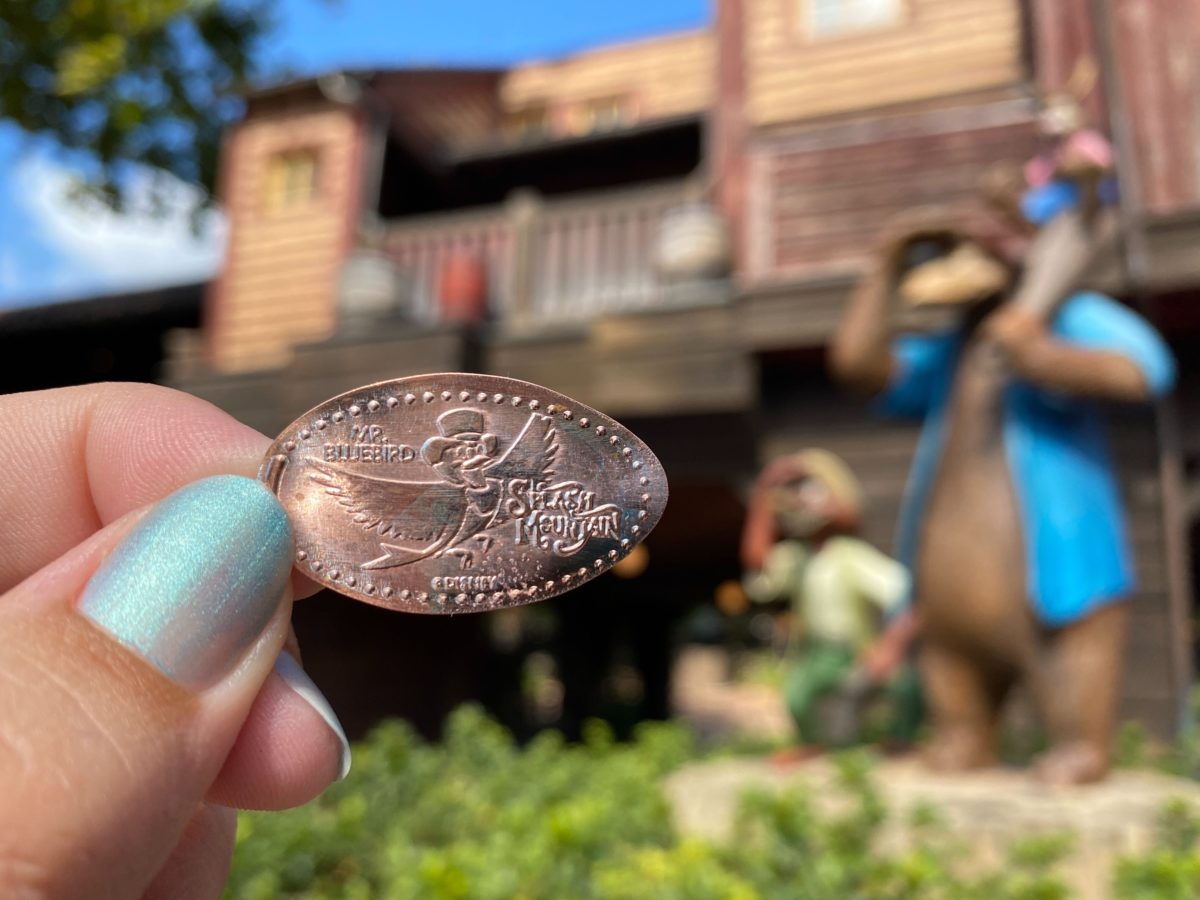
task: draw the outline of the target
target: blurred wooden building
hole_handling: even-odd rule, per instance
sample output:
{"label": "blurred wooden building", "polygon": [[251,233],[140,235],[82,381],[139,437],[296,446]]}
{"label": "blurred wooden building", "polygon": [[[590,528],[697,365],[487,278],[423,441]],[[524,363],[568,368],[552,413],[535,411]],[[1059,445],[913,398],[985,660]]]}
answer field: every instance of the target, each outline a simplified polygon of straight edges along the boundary
{"label": "blurred wooden building", "polygon": [[523,378],[553,387],[624,420],[658,451],[672,480],[671,508],[651,540],[646,599],[706,602],[717,582],[736,575],[741,492],[764,459],[809,444],[844,455],[866,484],[871,515],[866,537],[888,547],[915,435],[912,427],[880,423],[841,396],[824,374],[823,349],[882,220],[907,206],[968,198],[986,166],[1034,153],[1037,92],[1061,88],[1081,55],[1095,59],[1101,73],[1092,113],[1115,136],[1127,232],[1125,264],[1108,278],[1113,290],[1146,308],[1177,344],[1186,372],[1180,395],[1155,412],[1119,412],[1114,427],[1141,576],[1123,712],[1166,734],[1179,722],[1192,672],[1188,475],[1200,455],[1195,372],[1188,359],[1200,283],[1200,9],[1190,0],[718,0],[712,27],[499,70],[426,69],[336,73],[255,93],[225,143],[220,191],[232,228],[227,260],[206,296],[202,328],[174,335],[166,378],[271,434],[313,404],[356,385],[418,372],[472,370]]}
{"label": "blurred wooden building", "polygon": [[166,336],[177,329],[194,329],[199,326],[205,283],[193,283],[114,294],[96,295],[48,304],[0,310],[0,357],[5,363],[0,369],[0,394],[80,385],[102,381],[154,381],[163,369]]}

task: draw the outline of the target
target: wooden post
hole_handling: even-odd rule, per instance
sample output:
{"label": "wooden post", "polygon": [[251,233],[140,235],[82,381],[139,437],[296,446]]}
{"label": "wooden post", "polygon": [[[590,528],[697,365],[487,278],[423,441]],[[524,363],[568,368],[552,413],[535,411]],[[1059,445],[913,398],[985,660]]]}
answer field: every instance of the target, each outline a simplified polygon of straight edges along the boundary
{"label": "wooden post", "polygon": [[508,214],[511,230],[511,282],[509,286],[510,307],[509,316],[512,324],[525,324],[531,320],[533,311],[534,278],[537,270],[534,264],[535,255],[538,251],[536,230],[540,216],[541,198],[537,192],[525,188],[512,193],[507,200]]}
{"label": "wooden post", "polygon": [[716,205],[729,222],[734,272],[739,272],[747,255],[745,220],[746,182],[746,165],[748,130],[745,118],[744,17],[743,0],[717,0],[716,10],[717,62],[716,102],[710,116],[706,149]]}
{"label": "wooden post", "polygon": [[[1190,690],[1194,676],[1191,647],[1191,614],[1192,594],[1188,515],[1185,501],[1186,481],[1176,399],[1172,395],[1158,401],[1154,409],[1159,453],[1159,476],[1166,562],[1171,671],[1179,705],[1179,725],[1181,730],[1191,725]],[[1089,10],[1099,56],[1100,90],[1112,123],[1121,196],[1119,209],[1124,252],[1122,259],[1126,281],[1141,311],[1153,319],[1146,287],[1149,273],[1149,258],[1143,216],[1143,186],[1139,177],[1137,149],[1127,109],[1122,74],[1117,65],[1113,26],[1113,6],[1111,0],[1089,0]]]}

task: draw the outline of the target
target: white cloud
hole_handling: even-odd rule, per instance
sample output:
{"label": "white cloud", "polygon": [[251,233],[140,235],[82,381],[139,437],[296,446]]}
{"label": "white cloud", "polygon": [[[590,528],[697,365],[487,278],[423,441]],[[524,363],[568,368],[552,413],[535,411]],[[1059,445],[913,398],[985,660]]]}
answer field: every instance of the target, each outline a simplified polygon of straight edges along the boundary
{"label": "white cloud", "polygon": [[[65,264],[56,281],[59,294],[83,290],[126,291],[211,278],[221,263],[225,241],[225,221],[216,211],[205,214],[198,229],[193,231],[190,213],[199,195],[197,189],[172,177],[144,169],[136,170],[129,179],[128,210],[120,215],[96,203],[70,198],[74,180],[71,171],[40,155],[28,156],[18,164],[12,186],[36,234]],[[156,214],[153,210],[155,181],[164,210]]]}

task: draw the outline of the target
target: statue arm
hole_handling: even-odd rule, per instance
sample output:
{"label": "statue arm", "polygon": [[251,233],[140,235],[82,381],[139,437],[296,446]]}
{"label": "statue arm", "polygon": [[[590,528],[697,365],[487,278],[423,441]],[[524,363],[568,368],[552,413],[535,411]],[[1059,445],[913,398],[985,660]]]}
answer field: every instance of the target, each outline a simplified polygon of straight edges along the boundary
{"label": "statue arm", "polygon": [[746,575],[743,584],[747,594],[754,602],[765,603],[789,597],[795,591],[803,566],[805,554],[802,548],[790,541],[783,541],[773,547],[769,552],[760,571]]}
{"label": "statue arm", "polygon": [[853,537],[845,537],[838,540],[838,547],[847,577],[853,585],[856,593],[865,598],[882,612],[890,615],[898,613],[905,605],[909,598],[911,590],[911,579],[907,567],[861,539]]}
{"label": "statue arm", "polygon": [[1022,275],[1008,304],[1045,321],[1051,320],[1058,306],[1076,290],[1086,274],[1104,254],[1114,252],[1119,228],[1116,215],[1111,209],[1087,214],[1082,210],[1065,210],[1041,227],[1028,252]]}
{"label": "statue arm", "polygon": [[883,632],[863,653],[860,664],[872,680],[878,683],[886,682],[904,662],[913,643],[920,633],[921,625],[917,610],[910,606],[901,610],[889,620]]}
{"label": "statue arm", "polygon": [[984,326],[1000,345],[1016,375],[1040,387],[1076,395],[1131,402],[1144,401],[1167,393],[1175,380],[1175,365],[1167,345],[1149,323],[1132,311],[1097,293],[1076,294],[1063,308],[1053,333],[1047,330],[1037,318],[1017,309],[1002,309]]}
{"label": "statue arm", "polygon": [[830,368],[835,377],[864,394],[873,395],[881,393],[892,381],[897,366],[892,350],[889,325],[890,287],[891,278],[887,264],[876,264],[853,291],[830,347]]}
{"label": "statue arm", "polygon": [[1150,398],[1151,391],[1143,372],[1133,360],[1119,352],[1076,346],[1043,334],[1040,338],[1028,342],[1009,356],[1014,372],[1025,380],[1044,388],[1075,395],[1129,402],[1141,402]]}

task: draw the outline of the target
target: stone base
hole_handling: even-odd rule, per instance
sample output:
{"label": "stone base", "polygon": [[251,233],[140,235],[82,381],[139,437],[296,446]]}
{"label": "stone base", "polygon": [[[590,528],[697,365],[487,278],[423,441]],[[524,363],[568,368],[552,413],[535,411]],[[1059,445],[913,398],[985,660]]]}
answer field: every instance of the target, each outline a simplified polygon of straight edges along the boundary
{"label": "stone base", "polygon": [[766,686],[731,682],[728,677],[729,655],[722,648],[690,645],[677,655],[671,678],[672,693],[671,704],[673,715],[686,721],[695,732],[705,738],[735,736],[789,744],[794,739],[794,727],[778,691]]}
{"label": "stone base", "polygon": [[[1170,800],[1181,799],[1200,810],[1200,783],[1147,771],[1121,770],[1099,785],[1050,789],[1019,770],[995,769],[971,774],[943,775],[931,773],[914,758],[880,760],[873,776],[891,815],[881,835],[882,849],[901,850],[909,841],[903,824],[916,806],[934,807],[948,831],[968,841],[972,848],[972,860],[983,866],[999,865],[1014,840],[1041,834],[1072,833],[1075,849],[1059,870],[1073,889],[1073,897],[1107,898],[1114,865],[1118,856],[1145,852],[1153,843],[1157,816]],[[778,791],[797,782],[810,788],[819,808],[827,802],[829,811],[836,810],[840,794],[835,767],[825,757],[784,768],[758,758],[734,758],[696,764],[675,772],[664,785],[680,832],[720,842],[729,837],[740,797],[748,790]]]}

